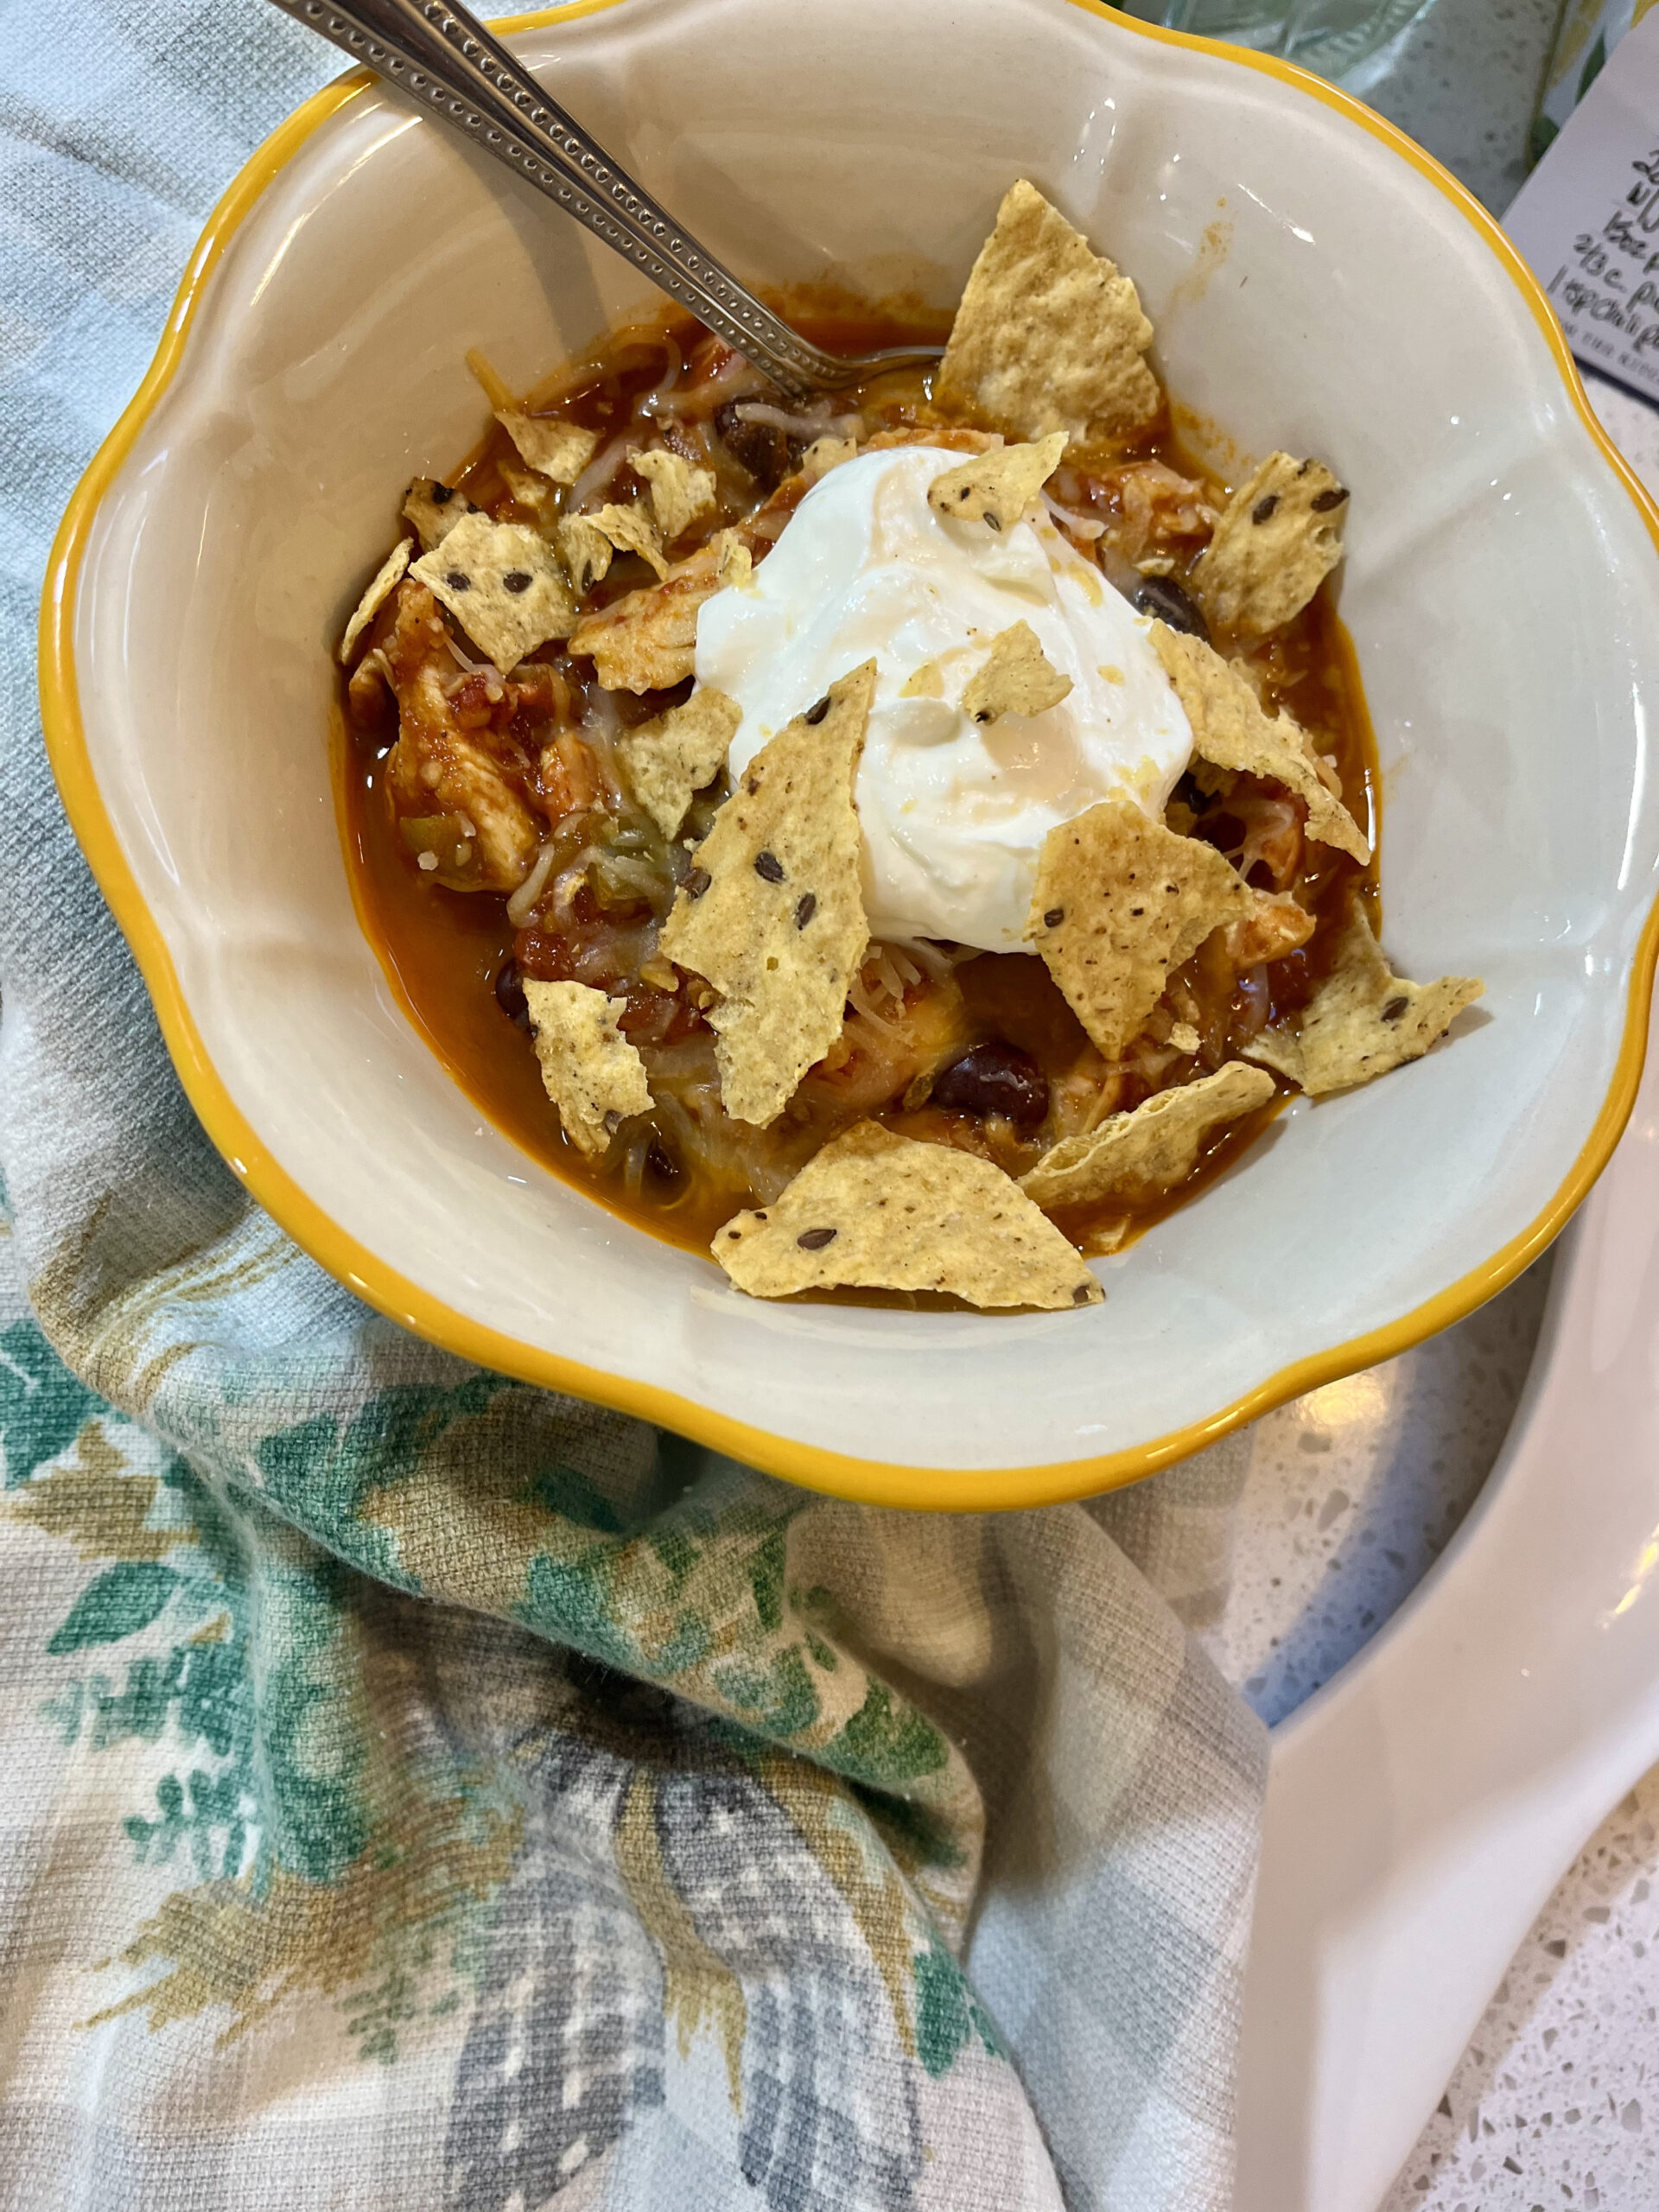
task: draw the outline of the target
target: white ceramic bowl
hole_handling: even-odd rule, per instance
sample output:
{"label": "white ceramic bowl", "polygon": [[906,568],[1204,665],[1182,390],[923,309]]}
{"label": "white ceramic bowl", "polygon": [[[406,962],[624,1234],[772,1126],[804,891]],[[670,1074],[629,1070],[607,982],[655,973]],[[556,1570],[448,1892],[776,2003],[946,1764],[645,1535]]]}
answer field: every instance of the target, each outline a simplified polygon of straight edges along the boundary
{"label": "white ceramic bowl", "polygon": [[452,464],[480,433],[481,404],[461,356],[475,344],[523,386],[639,299],[639,280],[534,194],[360,78],[321,93],[255,157],[216,215],[154,370],[67,516],[49,588],[45,694],[54,758],[75,824],[144,969],[180,1071],[211,1134],[268,1209],[341,1279],[416,1330],[497,1367],[645,1414],[798,1480],[896,1504],[985,1507],[1084,1494],[1153,1470],[1282,1397],[1402,1349],[1499,1288],[1558,1229],[1604,1163],[1634,1094],[1653,962],[1659,788],[1648,776],[1646,723],[1659,705],[1659,523],[1598,436],[1547,308],[1489,220],[1428,159],[1351,101],[1277,64],[1145,30],[1082,0],[603,0],[522,22],[519,49],[594,132],[747,277],[770,283],[831,276],[950,302],[1009,180],[1027,174],[1139,282],[1170,389],[1249,454],[1282,446],[1325,456],[1354,492],[1341,607],[1359,652],[1384,766],[1386,943],[1405,974],[1478,973],[1489,992],[1446,1048],[1363,1090],[1288,1112],[1236,1169],[1103,1270],[1107,1302],[1077,1315],[1003,1317],[762,1304],[556,1180],[482,1120],[402,1011],[353,916],[329,779],[330,648],[415,473]]}

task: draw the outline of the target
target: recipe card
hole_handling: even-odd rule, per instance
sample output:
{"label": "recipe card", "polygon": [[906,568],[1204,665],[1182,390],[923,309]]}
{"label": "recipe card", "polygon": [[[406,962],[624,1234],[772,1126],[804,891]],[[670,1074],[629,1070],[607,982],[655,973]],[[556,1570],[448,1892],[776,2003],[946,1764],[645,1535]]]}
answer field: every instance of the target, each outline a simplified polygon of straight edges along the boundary
{"label": "recipe card", "polygon": [[1654,8],[1620,38],[1508,212],[1503,227],[1539,276],[1580,364],[1659,402],[1659,8]]}

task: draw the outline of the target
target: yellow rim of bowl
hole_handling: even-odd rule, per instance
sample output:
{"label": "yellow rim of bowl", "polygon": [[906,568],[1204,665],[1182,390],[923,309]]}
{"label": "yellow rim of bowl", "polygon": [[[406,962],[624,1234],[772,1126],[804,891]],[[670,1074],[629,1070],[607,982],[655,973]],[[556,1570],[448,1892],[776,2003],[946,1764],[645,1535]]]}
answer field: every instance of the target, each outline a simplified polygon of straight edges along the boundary
{"label": "yellow rim of bowl", "polygon": [[[1510,1282],[1553,1239],[1589,1191],[1611,1154],[1634,1103],[1643,1065],[1659,931],[1659,902],[1649,913],[1637,946],[1623,1039],[1608,1093],[1572,1170],[1543,1211],[1486,1262],[1393,1322],[1290,1364],[1217,1413],[1152,1441],[1106,1455],[1032,1467],[949,1470],[865,1460],[770,1433],[652,1385],[604,1372],[509,1337],[462,1314],[391,1269],[327,1217],[264,1146],[212,1064],[187,1003],[161,930],[145,905],[95,780],[81,721],[73,644],[77,579],[99,507],[148,417],[172,381],[207,286],[231,238],[274,179],[322,124],[378,79],[363,70],[333,82],[304,104],[257,149],[217,204],[190,259],[156,353],[138,391],[88,467],[65,512],[48,566],[41,616],[41,695],[48,750],[71,823],[143,975],[181,1084],[213,1142],[258,1202],[325,1268],[385,1315],[459,1356],[538,1384],[611,1405],[808,1486],[850,1499],[908,1509],[998,1510],[1071,1500],[1122,1486],[1174,1463],[1287,1400],[1395,1356],[1465,1315]],[[1348,118],[1431,181],[1471,226],[1521,293],[1552,351],[1568,395],[1589,433],[1633,499],[1659,551],[1659,509],[1597,422],[1558,322],[1536,281],[1491,217],[1452,175],[1400,130],[1349,95],[1285,61],[1135,22],[1095,0],[1067,0],[1122,30],[1266,73]],[[575,0],[573,4],[505,17],[496,27],[510,34],[602,12],[625,0]]]}

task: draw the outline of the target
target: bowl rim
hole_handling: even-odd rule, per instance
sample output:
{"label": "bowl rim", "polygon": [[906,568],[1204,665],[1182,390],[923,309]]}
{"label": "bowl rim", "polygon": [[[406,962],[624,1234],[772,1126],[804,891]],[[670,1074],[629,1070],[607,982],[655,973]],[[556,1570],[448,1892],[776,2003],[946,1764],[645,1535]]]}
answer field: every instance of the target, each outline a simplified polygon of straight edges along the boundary
{"label": "bowl rim", "polygon": [[[1498,1294],[1548,1246],[1589,1192],[1611,1155],[1632,1109],[1643,1068],[1659,938],[1659,898],[1649,909],[1635,950],[1624,1030],[1611,1081],[1588,1136],[1562,1184],[1536,1217],[1482,1263],[1394,1320],[1292,1363],[1215,1413],[1145,1443],[1101,1455],[1027,1467],[951,1470],[867,1459],[776,1434],[645,1381],[608,1373],[477,1322],[401,1274],[334,1221],[264,1147],[207,1053],[160,925],[146,905],[98,785],[81,718],[73,639],[79,575],[100,507],[146,422],[178,373],[194,315],[230,240],[284,168],[321,126],[379,79],[370,69],[346,73],[308,99],[256,149],[215,205],[190,257],[154,357],[138,389],[86,468],[67,505],[49,556],[40,614],[40,694],[47,751],[71,825],[140,969],[181,1085],[213,1143],[256,1200],[302,1249],[375,1310],[439,1347],[474,1363],[652,1421],[804,1486],[855,1502],[931,1510],[1007,1510],[1096,1496],[1158,1472],[1290,1399],[1403,1353]],[[1139,22],[1096,0],[1065,0],[1125,34],[1205,54],[1270,77],[1348,118],[1435,186],[1517,288],[1547,342],[1572,405],[1636,506],[1659,553],[1659,507],[1597,420],[1560,326],[1538,282],[1488,211],[1432,155],[1351,94],[1279,58]],[[498,32],[519,33],[608,11],[627,0],[574,0],[495,20]]]}

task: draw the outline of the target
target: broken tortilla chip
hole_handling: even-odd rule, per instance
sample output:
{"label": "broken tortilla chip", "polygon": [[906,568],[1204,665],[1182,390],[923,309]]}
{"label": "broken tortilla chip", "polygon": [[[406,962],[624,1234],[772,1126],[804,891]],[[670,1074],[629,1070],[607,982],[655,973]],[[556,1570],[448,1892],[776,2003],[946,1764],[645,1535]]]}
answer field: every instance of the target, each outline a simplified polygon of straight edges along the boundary
{"label": "broken tortilla chip", "polygon": [[1267,1030],[1242,1049],[1315,1096],[1363,1084],[1423,1054],[1443,1035],[1457,1014],[1484,994],[1479,979],[1446,976],[1425,986],[1393,976],[1358,901],[1354,901],[1338,941],[1334,968],[1302,1012],[1300,1033]]}
{"label": "broken tortilla chip", "polygon": [[617,551],[636,553],[652,567],[659,581],[666,577],[670,569],[653,518],[642,502],[626,505],[607,504],[587,519],[591,520]]}
{"label": "broken tortilla chip", "polygon": [[709,543],[715,556],[717,588],[741,588],[750,581],[754,567],[753,555],[747,544],[735,530],[728,529],[717,532]]}
{"label": "broken tortilla chip", "polygon": [[726,694],[713,687],[702,687],[682,704],[618,737],[617,748],[638,800],[668,838],[677,835],[694,793],[712,782],[725,763],[729,745],[741,719],[741,708]]}
{"label": "broken tortilla chip", "polygon": [[944,472],[933,480],[927,492],[930,507],[949,519],[982,522],[998,532],[1014,524],[1037,500],[1042,486],[1060,462],[1067,440],[1061,431],[1036,442],[995,448]]}
{"label": "broken tortilla chip", "polygon": [[634,551],[646,560],[660,580],[670,572],[654,523],[642,505],[607,505],[595,512],[562,517],[557,528],[559,548],[579,598],[608,574],[614,551]]}
{"label": "broken tortilla chip", "polygon": [[965,688],[960,704],[976,723],[991,723],[1003,715],[1034,715],[1062,702],[1073,690],[1072,678],[1052,667],[1030,625],[1022,620],[998,634],[991,642],[988,656]]}
{"label": "broken tortilla chip", "polygon": [[527,653],[551,639],[567,637],[577,620],[577,611],[563,572],[551,547],[528,524],[495,523],[486,514],[463,516],[436,548],[414,564],[410,574],[429,588],[455,618],[474,645],[506,676]]}
{"label": "broken tortilla chip", "polygon": [[416,478],[410,486],[402,509],[403,517],[415,527],[423,552],[431,552],[464,517],[481,512],[471,501],[450,487],[432,479]]}
{"label": "broken tortilla chip", "polygon": [[731,557],[731,549],[721,543],[732,534],[722,532],[684,561],[675,565],[662,583],[630,593],[582,620],[570,639],[569,650],[575,655],[592,657],[601,688],[635,691],[672,688],[694,674],[697,613],[702,603],[726,581],[741,581],[734,575],[723,580],[720,573],[721,560]]}
{"label": "broken tortilla chip", "polygon": [[696,467],[679,454],[663,448],[648,451],[631,450],[627,455],[628,464],[649,484],[652,508],[663,543],[673,543],[696,518],[715,506],[716,493],[714,471]]}
{"label": "broken tortilla chip", "polygon": [[785,1297],[804,1290],[849,1287],[953,1294],[978,1307],[1065,1309],[1102,1302],[1102,1288],[1077,1251],[1001,1169],[970,1153],[899,1136],[874,1123],[862,1122],[823,1148],[768,1208],[738,1214],[718,1231],[710,1249],[734,1285],[753,1297]]}
{"label": "broken tortilla chip", "polygon": [[1144,1203],[1185,1180],[1195,1166],[1211,1129],[1255,1110],[1274,1095],[1275,1085],[1268,1071],[1235,1061],[1195,1082],[1157,1093],[1131,1112],[1111,1115],[1088,1134],[1064,1140],[1020,1179],[1020,1188],[1046,1209],[1093,1204],[1113,1197],[1129,1204]]}
{"label": "broken tortilla chip", "polygon": [[1152,641],[1188,720],[1198,754],[1213,766],[1278,781],[1306,803],[1307,836],[1344,850],[1363,867],[1371,858],[1370,843],[1339,796],[1332,793],[1319,770],[1317,753],[1306,733],[1286,713],[1269,718],[1247,679],[1198,636],[1176,632],[1160,620],[1153,625]]}
{"label": "broken tortilla chip", "polygon": [[1215,928],[1249,912],[1255,895],[1215,848],[1154,823],[1131,802],[1109,798],[1048,832],[1040,854],[1027,933],[1091,1039],[1108,1059],[1116,1058],[1140,1031],[1166,987],[1170,973],[1191,956]]}
{"label": "broken tortilla chip", "polygon": [[623,1119],[651,1110],[653,1103],[645,1067],[636,1046],[619,1032],[618,1019],[627,1009],[626,998],[608,999],[603,991],[572,981],[547,982],[526,978],[524,987],[544,1088],[559,1112],[566,1135],[586,1154],[603,1153]]}
{"label": "broken tortilla chip", "polygon": [[555,487],[550,480],[535,470],[503,460],[497,464],[499,474],[516,503],[538,512],[552,496]]}
{"label": "broken tortilla chip", "polygon": [[663,953],[712,984],[721,998],[707,1016],[715,1030],[723,1106],[733,1118],[764,1127],[776,1118],[805,1074],[842,1033],[847,993],[869,939],[860,879],[861,833],[852,793],[877,675],[873,659],[831,686],[828,696],[793,721],[756,754],[716,816],[661,934]]}
{"label": "broken tortilla chip", "polygon": [[856,441],[825,435],[813,441],[802,455],[800,471],[809,488],[835,467],[856,456],[858,450]]}
{"label": "broken tortilla chip", "polygon": [[556,484],[567,486],[575,483],[598,447],[598,433],[565,420],[531,416],[517,409],[497,409],[496,418],[507,431],[521,458],[531,469]]}
{"label": "broken tortilla chip", "polygon": [[593,516],[584,514],[561,518],[556,528],[560,551],[576,594],[580,598],[608,574],[614,550],[611,541]]}
{"label": "broken tortilla chip", "polygon": [[1234,494],[1192,571],[1192,587],[1211,626],[1244,637],[1260,636],[1287,623],[1306,605],[1322,580],[1340,562],[1349,493],[1323,464],[1277,451]]}
{"label": "broken tortilla chip", "polygon": [[398,540],[368,586],[349,620],[337,652],[341,665],[347,664],[357,644],[408,568],[413,548],[412,542],[405,537]]}
{"label": "broken tortilla chip", "polygon": [[1091,430],[1113,435],[1137,428],[1156,413],[1162,399],[1158,384],[1142,357],[1154,336],[1132,282],[1090,245],[1027,181],[1011,187],[967,282],[935,386],[937,397],[1033,440],[1060,430],[1079,439]]}

